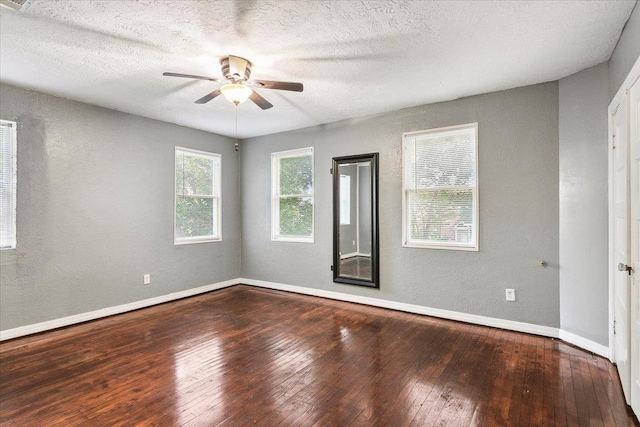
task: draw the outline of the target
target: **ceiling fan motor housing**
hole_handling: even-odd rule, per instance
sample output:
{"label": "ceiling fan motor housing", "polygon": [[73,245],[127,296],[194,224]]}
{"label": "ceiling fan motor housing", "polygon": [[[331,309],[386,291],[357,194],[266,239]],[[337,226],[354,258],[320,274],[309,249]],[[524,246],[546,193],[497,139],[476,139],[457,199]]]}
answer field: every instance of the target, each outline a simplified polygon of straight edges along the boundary
{"label": "ceiling fan motor housing", "polygon": [[251,62],[243,58],[234,56],[227,56],[229,57],[222,58],[220,62],[222,70],[222,74],[226,79],[234,81],[242,80],[246,81],[250,78],[251,72]]}

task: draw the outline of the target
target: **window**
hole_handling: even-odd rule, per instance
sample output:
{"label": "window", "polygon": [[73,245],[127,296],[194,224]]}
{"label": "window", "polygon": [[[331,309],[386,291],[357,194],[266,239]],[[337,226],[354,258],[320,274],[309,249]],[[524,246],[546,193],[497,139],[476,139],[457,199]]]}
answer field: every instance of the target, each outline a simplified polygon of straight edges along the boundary
{"label": "window", "polygon": [[443,249],[478,250],[478,198],[477,175],[477,123],[403,134],[403,246]]}
{"label": "window", "polygon": [[16,249],[16,200],[17,178],[17,152],[16,123],[10,121],[0,120],[0,163],[1,167],[0,174],[0,249]]}
{"label": "window", "polygon": [[340,225],[350,225],[351,214],[350,209],[351,194],[351,190],[350,175],[340,175]]}
{"label": "window", "polygon": [[276,153],[272,153],[272,240],[282,241],[305,242],[313,243],[314,239],[314,188],[313,147]]}
{"label": "window", "polygon": [[174,244],[185,244],[217,241],[221,240],[221,155],[184,148],[176,147],[175,152],[175,205],[174,228]]}

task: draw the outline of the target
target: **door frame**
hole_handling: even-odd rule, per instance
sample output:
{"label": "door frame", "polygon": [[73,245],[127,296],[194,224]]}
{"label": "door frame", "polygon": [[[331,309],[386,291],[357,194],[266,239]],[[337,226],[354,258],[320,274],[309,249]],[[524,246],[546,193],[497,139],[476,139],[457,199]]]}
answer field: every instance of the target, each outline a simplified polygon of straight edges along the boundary
{"label": "door frame", "polygon": [[[639,57],[624,81],[610,103],[608,109],[608,146],[607,150],[608,156],[608,201],[609,251],[609,314],[609,359],[612,363],[616,362],[613,327],[614,329],[615,301],[614,276],[617,270],[614,264],[614,233],[613,220],[614,222],[613,189],[613,116],[623,100],[629,100],[625,96],[633,84],[640,76],[640,57]],[[627,108],[627,115],[629,113]]]}
{"label": "door frame", "polygon": [[[638,274],[640,270],[640,240],[639,236],[640,230],[639,226],[640,212],[639,186],[640,180],[640,134],[640,84],[640,76],[631,85],[627,93],[629,111],[628,115],[629,133],[629,177],[630,185],[629,190],[630,194],[629,199],[631,248],[630,249],[630,264],[636,272],[631,279],[629,294],[630,301],[629,314],[629,348],[630,356],[629,371],[630,379],[629,383],[630,405],[633,412],[640,418],[640,357],[640,278]],[[635,244],[632,237],[636,238]]]}

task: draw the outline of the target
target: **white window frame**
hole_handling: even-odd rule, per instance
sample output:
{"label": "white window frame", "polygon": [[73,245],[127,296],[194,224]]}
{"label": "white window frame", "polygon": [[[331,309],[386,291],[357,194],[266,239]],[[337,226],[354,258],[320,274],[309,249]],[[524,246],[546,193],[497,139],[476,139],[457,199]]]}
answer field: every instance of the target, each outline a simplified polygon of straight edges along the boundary
{"label": "white window frame", "polygon": [[[17,200],[17,123],[12,121],[4,120],[0,120],[0,124],[10,128],[10,146],[9,150],[10,154],[9,166],[11,177],[10,193],[9,197],[10,225],[9,236],[2,236],[6,239],[0,239],[0,250],[15,250],[17,245],[17,234],[16,230],[17,216],[16,212]],[[4,165],[0,165],[0,167],[4,167]]]}
{"label": "white window frame", "polygon": [[[303,243],[314,243],[315,225],[315,171],[314,148],[311,147],[297,149],[271,153],[271,177],[272,181],[271,186],[271,217],[272,221],[271,232],[271,241],[279,241]],[[280,235],[280,217],[279,213],[280,199],[287,197],[309,197],[312,201],[312,215],[311,234],[307,236]],[[279,193],[280,173],[280,160],[286,158],[309,156],[311,156],[312,164],[312,190],[310,194],[283,195]]]}
{"label": "white window frame", "polygon": [[[403,171],[402,172],[402,235],[403,237],[402,246],[410,248],[443,249],[448,250],[479,251],[479,199],[478,195],[479,191],[478,170],[478,122],[471,123],[404,133],[402,135]],[[413,137],[440,133],[444,134],[469,129],[474,129],[475,175],[475,186],[469,186],[441,187],[436,190],[472,190],[473,200],[473,239],[472,243],[468,244],[452,242],[427,242],[420,240],[412,240],[410,237],[410,220],[408,217],[410,211],[408,205],[408,194],[409,190],[406,184],[406,177],[410,160],[407,153],[408,143],[407,141],[409,137]]]}
{"label": "white window frame", "polygon": [[[173,181],[174,197],[174,220],[173,225],[174,245],[179,245],[214,242],[222,241],[222,186],[221,182],[222,174],[222,155],[214,153],[176,146],[174,153],[174,177]],[[209,159],[219,159],[218,175],[214,181],[213,195],[189,195],[185,197],[192,197],[218,199],[217,207],[214,211],[214,214],[217,218],[216,224],[217,224],[216,236],[208,236],[180,237],[176,236],[177,216],[177,203],[178,197],[184,197],[178,195],[176,190],[177,168],[177,159],[180,152],[194,156]]]}

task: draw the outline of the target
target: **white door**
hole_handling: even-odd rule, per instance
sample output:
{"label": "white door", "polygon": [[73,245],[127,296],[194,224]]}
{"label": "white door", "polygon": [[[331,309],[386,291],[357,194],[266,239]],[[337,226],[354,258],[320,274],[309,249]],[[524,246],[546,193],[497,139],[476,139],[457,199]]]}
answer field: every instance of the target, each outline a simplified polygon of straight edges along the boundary
{"label": "white door", "polygon": [[630,307],[630,345],[631,349],[630,358],[631,377],[630,382],[631,406],[637,416],[640,417],[640,80],[637,80],[629,92],[629,112],[630,180],[631,228],[631,260],[634,272],[632,279]]}
{"label": "white door", "polygon": [[614,355],[626,401],[630,403],[630,342],[629,320],[630,277],[625,268],[631,262],[628,258],[630,241],[629,235],[628,170],[627,111],[627,99],[625,95],[613,117],[613,154],[612,197],[614,218],[613,225],[614,266],[616,270],[614,274],[614,328],[615,332],[614,341]]}

